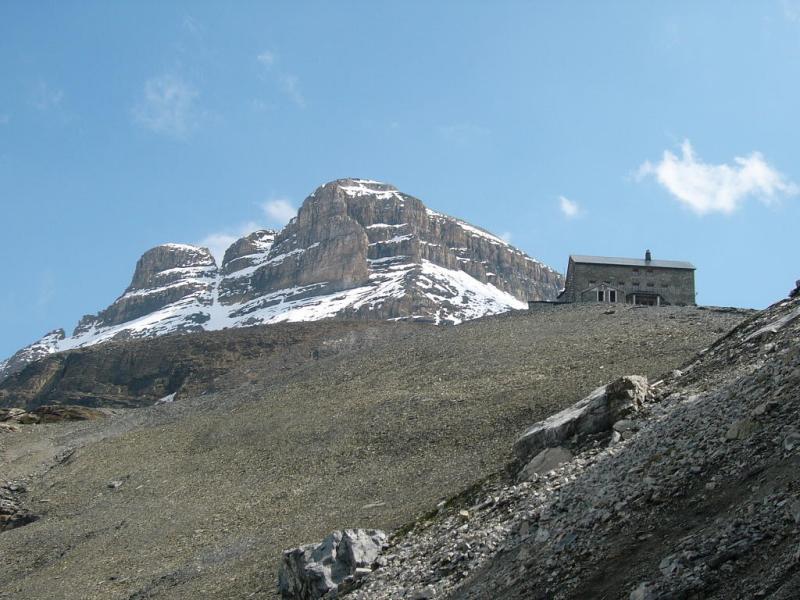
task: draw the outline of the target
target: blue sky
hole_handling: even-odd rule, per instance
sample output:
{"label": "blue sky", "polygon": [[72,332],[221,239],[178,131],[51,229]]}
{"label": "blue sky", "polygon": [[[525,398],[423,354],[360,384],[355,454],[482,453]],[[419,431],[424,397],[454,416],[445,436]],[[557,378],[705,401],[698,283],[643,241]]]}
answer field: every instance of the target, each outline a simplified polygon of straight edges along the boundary
{"label": "blue sky", "polygon": [[0,356],[6,356],[55,327],[73,328],[80,316],[106,307],[128,285],[136,259],[148,248],[167,241],[220,244],[252,227],[279,225],[320,184],[339,177],[363,177],[391,182],[435,208],[485,227],[562,272],[570,253],[637,257],[650,247],[655,257],[695,262],[699,303],[762,307],[784,296],[798,277],[800,94],[800,2],[768,2],[438,2],[325,2],[215,3],[5,2],[0,5],[0,266]]}

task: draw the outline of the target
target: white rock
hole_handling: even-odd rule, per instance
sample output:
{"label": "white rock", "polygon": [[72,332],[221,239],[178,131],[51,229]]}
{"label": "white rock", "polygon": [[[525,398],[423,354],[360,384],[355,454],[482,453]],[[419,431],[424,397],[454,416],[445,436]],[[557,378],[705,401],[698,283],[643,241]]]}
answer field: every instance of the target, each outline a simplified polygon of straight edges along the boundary
{"label": "white rock", "polygon": [[285,551],[279,573],[278,588],[283,598],[294,600],[317,600],[327,593],[337,589],[345,579],[356,574],[359,569],[371,570],[367,568],[377,559],[387,538],[386,534],[381,530],[347,529],[333,532],[320,543],[307,545]]}
{"label": "white rock", "polygon": [[570,407],[530,427],[515,441],[514,452],[518,459],[525,460],[544,448],[559,446],[568,439],[580,434],[590,434],[609,430],[615,422],[640,408],[644,401],[649,388],[646,377],[633,375],[620,378],[609,384],[596,389],[589,395]]}
{"label": "white rock", "polygon": [[797,431],[793,431],[786,436],[783,441],[783,446],[786,451],[791,451],[800,445],[800,435]]}
{"label": "white rock", "polygon": [[629,600],[654,600],[655,596],[654,592],[652,591],[652,587],[649,583],[643,582],[636,589],[632,591],[629,597]]}

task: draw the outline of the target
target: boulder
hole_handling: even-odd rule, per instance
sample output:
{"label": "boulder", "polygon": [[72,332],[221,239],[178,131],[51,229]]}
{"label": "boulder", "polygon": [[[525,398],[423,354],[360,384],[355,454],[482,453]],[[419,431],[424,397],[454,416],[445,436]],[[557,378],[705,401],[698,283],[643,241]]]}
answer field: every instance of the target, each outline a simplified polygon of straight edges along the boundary
{"label": "boulder", "polygon": [[515,442],[514,451],[516,458],[523,461],[545,448],[550,448],[562,445],[567,439],[580,434],[592,434],[610,430],[614,423],[639,410],[644,401],[649,388],[646,377],[634,375],[625,376],[595,390],[589,395],[570,407],[528,428]]}
{"label": "boulder", "polygon": [[20,484],[12,482],[6,482],[0,485],[0,532],[23,526],[35,521],[39,518],[21,505],[20,495],[26,493],[26,488]]}
{"label": "boulder", "polygon": [[536,475],[547,473],[572,460],[573,456],[568,449],[561,447],[554,448],[546,448],[540,452],[524,467],[518,476],[522,480],[528,480],[532,478]]}
{"label": "boulder", "polygon": [[794,431],[790,431],[785,437],[783,441],[783,447],[785,451],[790,452],[800,445],[800,432]]}
{"label": "boulder", "polygon": [[741,419],[732,423],[726,432],[725,437],[726,440],[742,440],[748,438],[760,429],[760,425],[756,422],[750,419]]}
{"label": "boulder", "polygon": [[643,582],[632,591],[629,596],[629,600],[654,600],[656,596],[653,585],[647,582]]}
{"label": "boulder", "polygon": [[16,422],[22,424],[36,424],[40,422],[40,417],[34,413],[26,412],[15,419]]}
{"label": "boulder", "polygon": [[310,544],[285,551],[278,579],[278,590],[284,600],[316,600],[343,587],[350,587],[355,579],[357,570],[360,579],[376,560],[386,544],[387,536],[383,531],[371,529],[347,529],[331,533],[320,544]]}

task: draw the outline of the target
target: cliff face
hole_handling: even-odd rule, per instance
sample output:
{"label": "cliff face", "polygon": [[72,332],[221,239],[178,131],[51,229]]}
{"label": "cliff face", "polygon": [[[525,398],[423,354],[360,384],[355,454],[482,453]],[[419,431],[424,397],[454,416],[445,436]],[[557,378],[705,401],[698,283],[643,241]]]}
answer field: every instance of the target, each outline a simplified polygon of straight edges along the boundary
{"label": "cliff face", "polygon": [[410,318],[452,323],[513,308],[523,308],[524,301],[554,299],[563,280],[560,275],[499,238],[465,222],[429,209],[419,200],[389,185],[365,180],[343,179],[320,186],[303,204],[297,216],[279,233],[258,267],[222,283],[220,301],[225,305],[241,304],[233,311],[240,317],[257,314],[277,305],[326,296],[342,291],[348,292],[343,305],[335,295],[328,299],[337,306],[333,314],[319,306],[324,315],[387,319]]}
{"label": "cliff face", "polygon": [[96,315],[87,315],[81,320],[73,333],[73,337],[89,335],[94,331],[127,323],[136,331],[134,322],[169,306],[197,307],[196,313],[185,315],[180,324],[174,324],[176,330],[183,331],[199,330],[208,318],[202,307],[210,306],[213,301],[212,295],[216,285],[217,266],[208,249],[181,244],[165,244],[148,250],[137,263],[131,283],[122,295],[110,306]]}
{"label": "cliff face", "polygon": [[170,333],[220,329],[284,321],[304,321],[335,317],[342,318],[414,320],[451,324],[526,306],[526,300],[554,300],[563,282],[561,275],[495,236],[463,221],[429,209],[420,200],[384,183],[359,179],[341,179],[320,186],[304,201],[297,215],[279,232],[262,229],[236,241],[227,251],[220,266],[207,249],[183,244],[164,244],[147,251],[138,262],[129,288],[103,312],[82,318],[71,337],[49,336],[22,350],[15,359],[0,363],[0,379],[26,363],[49,353],[117,339],[149,337]]}

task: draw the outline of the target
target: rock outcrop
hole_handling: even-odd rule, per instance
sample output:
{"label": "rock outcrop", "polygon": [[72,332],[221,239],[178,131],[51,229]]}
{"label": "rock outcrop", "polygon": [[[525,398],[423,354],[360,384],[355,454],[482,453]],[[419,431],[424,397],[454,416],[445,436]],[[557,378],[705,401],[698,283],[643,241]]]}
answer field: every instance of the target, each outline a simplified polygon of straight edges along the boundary
{"label": "rock outcrop", "polygon": [[514,453],[518,460],[525,461],[545,448],[558,447],[575,435],[589,435],[611,430],[614,423],[639,410],[643,404],[649,388],[646,376],[625,376],[595,390],[588,396],[570,407],[527,429],[515,443]]}
{"label": "rock outcrop", "polygon": [[26,525],[37,520],[37,516],[23,506],[21,498],[26,491],[26,487],[22,484],[17,482],[5,482],[0,485],[0,532]]}
{"label": "rock outcrop", "polygon": [[234,242],[225,252],[222,265],[222,273],[225,275],[256,267],[265,260],[274,242],[277,232],[272,230],[258,230]]}
{"label": "rock outcrop", "polygon": [[0,380],[46,354],[119,339],[152,337],[175,332],[186,333],[287,321],[304,321],[328,318],[414,320],[447,324],[526,307],[528,300],[553,300],[564,282],[562,276],[496,236],[463,221],[428,209],[420,200],[384,183],[359,179],[342,179],[320,186],[303,203],[297,215],[279,232],[260,229],[233,243],[218,266],[208,249],[182,244],[164,244],[147,251],[138,262],[130,286],[110,306],[96,315],[84,316],[69,338],[55,331],[0,365]]}
{"label": "rock outcrop", "polygon": [[0,408],[0,423],[5,423],[9,425],[49,423],[67,421],[95,420],[107,416],[104,412],[83,406],[73,405],[44,405],[29,411],[17,407],[7,408]]}
{"label": "rock outcrop", "polygon": [[562,447],[548,447],[536,454],[523,469],[518,476],[520,480],[526,480],[535,479],[535,477],[551,471],[572,460],[573,456],[571,452],[567,449]]}
{"label": "rock outcrop", "polygon": [[269,260],[269,253],[274,243],[277,232],[272,230],[258,230],[236,241],[226,250],[221,268],[221,277],[218,295],[219,302],[229,305],[233,305],[249,297],[251,290],[250,279],[252,275],[261,265]]}
{"label": "rock outcrop", "polygon": [[[148,250],[137,263],[131,283],[122,295],[110,306],[94,316],[86,316],[80,321],[73,334],[74,338],[88,337],[97,332],[122,324],[130,324],[127,328],[117,333],[115,337],[127,335],[137,337],[139,330],[151,335],[156,327],[173,331],[198,331],[209,318],[204,308],[212,305],[217,276],[217,266],[213,257],[207,249],[181,244],[165,244]],[[155,314],[166,307],[182,309],[178,320],[170,320],[166,314],[155,323],[136,323],[140,318]]]}
{"label": "rock outcrop", "polygon": [[387,536],[383,531],[371,529],[347,529],[333,532],[318,544],[311,544],[285,551],[278,579],[278,590],[284,600],[318,600],[324,596],[330,598],[338,592],[343,592],[354,588],[360,578],[370,573],[375,562],[386,543]]}

